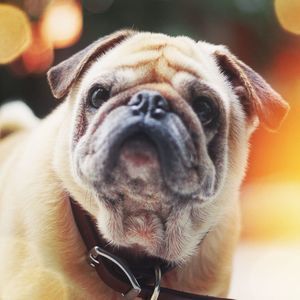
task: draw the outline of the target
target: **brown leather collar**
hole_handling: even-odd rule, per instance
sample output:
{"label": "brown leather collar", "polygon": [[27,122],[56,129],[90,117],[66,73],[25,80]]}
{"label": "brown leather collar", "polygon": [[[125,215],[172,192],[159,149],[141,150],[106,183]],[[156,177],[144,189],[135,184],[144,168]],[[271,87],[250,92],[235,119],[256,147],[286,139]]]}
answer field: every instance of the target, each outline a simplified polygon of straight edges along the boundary
{"label": "brown leather collar", "polygon": [[161,275],[175,267],[175,266],[156,258],[147,257],[145,261],[139,262],[140,266],[133,263],[129,263],[125,253],[121,258],[115,255],[114,251],[102,237],[96,227],[95,222],[89,214],[85,211],[70,196],[70,201],[75,221],[82,238],[87,248],[88,253],[89,263],[95,269],[102,281],[115,291],[121,293],[126,299],[130,300],[139,297],[142,299],[177,300],[223,300],[226,298],[220,298],[203,295],[197,295],[166,288],[160,288],[159,284]]}

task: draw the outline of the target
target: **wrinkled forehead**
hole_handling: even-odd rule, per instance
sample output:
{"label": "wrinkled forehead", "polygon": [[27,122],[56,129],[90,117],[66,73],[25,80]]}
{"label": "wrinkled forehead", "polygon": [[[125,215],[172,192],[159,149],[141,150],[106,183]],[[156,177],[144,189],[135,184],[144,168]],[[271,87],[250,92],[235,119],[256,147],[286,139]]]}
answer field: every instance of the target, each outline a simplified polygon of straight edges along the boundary
{"label": "wrinkled forehead", "polygon": [[207,59],[211,60],[208,54],[199,47],[193,40],[186,37],[171,37],[161,34],[145,33],[141,33],[130,38],[116,47],[101,59],[103,66],[107,64],[119,67],[135,67],[139,65],[154,64],[158,64],[164,61],[175,68],[183,67],[187,68],[191,72],[197,73],[197,66],[194,64],[201,64],[205,65],[208,64]]}
{"label": "wrinkled forehead", "polygon": [[95,73],[115,69],[142,69],[149,74],[155,72],[156,77],[161,80],[165,79],[170,81],[173,76],[179,71],[184,71],[191,74],[196,77],[210,80],[209,77],[218,72],[216,64],[205,43],[197,43],[191,39],[186,37],[172,37],[162,34],[144,33],[140,33],[119,44],[101,57],[93,64],[88,73]]}
{"label": "wrinkled forehead", "polygon": [[122,91],[138,84],[151,83],[166,83],[177,90],[186,87],[196,80],[203,81],[220,94],[228,88],[212,54],[212,45],[204,42],[198,42],[186,37],[171,37],[163,34],[143,33],[139,33],[118,45],[96,60],[87,71],[82,81],[83,86],[87,87],[94,82],[107,82],[107,86],[114,86],[115,91]]}

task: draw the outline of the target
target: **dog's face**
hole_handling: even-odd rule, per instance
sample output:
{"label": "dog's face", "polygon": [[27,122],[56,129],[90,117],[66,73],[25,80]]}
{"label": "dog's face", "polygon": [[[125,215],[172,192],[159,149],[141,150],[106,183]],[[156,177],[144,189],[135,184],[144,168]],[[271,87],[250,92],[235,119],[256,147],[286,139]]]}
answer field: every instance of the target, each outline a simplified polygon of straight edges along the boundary
{"label": "dog's face", "polygon": [[115,245],[127,247],[172,261],[179,262],[191,255],[201,240],[223,214],[230,200],[225,198],[237,192],[246,163],[248,138],[259,119],[272,128],[278,123],[285,113],[287,107],[280,97],[251,69],[238,60],[224,48],[201,42],[197,43],[187,37],[170,37],[162,34],[140,33],[121,31],[101,39],[68,60],[53,68],[48,76],[54,95],[59,98],[68,94],[67,100],[73,111],[70,148],[70,175],[78,186],[92,196],[90,210],[86,199],[75,199],[95,215],[100,231],[108,241]]}

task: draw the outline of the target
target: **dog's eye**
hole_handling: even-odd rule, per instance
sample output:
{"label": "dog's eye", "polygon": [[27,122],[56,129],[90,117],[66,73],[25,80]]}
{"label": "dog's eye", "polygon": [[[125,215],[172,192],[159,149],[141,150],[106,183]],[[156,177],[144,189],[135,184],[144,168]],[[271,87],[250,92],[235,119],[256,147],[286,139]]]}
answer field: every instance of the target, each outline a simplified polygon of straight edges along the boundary
{"label": "dog's eye", "polygon": [[93,107],[98,109],[103,103],[109,99],[110,95],[110,91],[107,89],[103,87],[95,87],[90,94],[89,99],[89,104]]}
{"label": "dog's eye", "polygon": [[192,107],[195,112],[202,123],[205,126],[210,124],[216,119],[218,114],[218,110],[213,100],[206,96],[200,96],[196,98],[195,98],[192,103]]}

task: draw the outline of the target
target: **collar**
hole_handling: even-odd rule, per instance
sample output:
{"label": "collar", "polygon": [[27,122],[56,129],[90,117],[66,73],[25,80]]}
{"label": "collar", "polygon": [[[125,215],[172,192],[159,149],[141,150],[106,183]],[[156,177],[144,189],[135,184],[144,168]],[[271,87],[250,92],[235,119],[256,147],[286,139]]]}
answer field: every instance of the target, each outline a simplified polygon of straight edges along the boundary
{"label": "collar", "polygon": [[112,289],[123,295],[125,299],[132,300],[139,296],[141,299],[160,300],[225,300],[225,298],[220,298],[203,295],[197,295],[166,288],[161,288],[160,283],[161,277],[176,266],[155,257],[148,257],[140,260],[128,259],[131,255],[124,249],[124,251],[120,251],[113,248],[104,240],[97,229],[95,221],[86,211],[82,209],[80,205],[70,197],[70,202],[75,222],[88,251],[87,256],[89,264],[95,269],[102,281]]}

